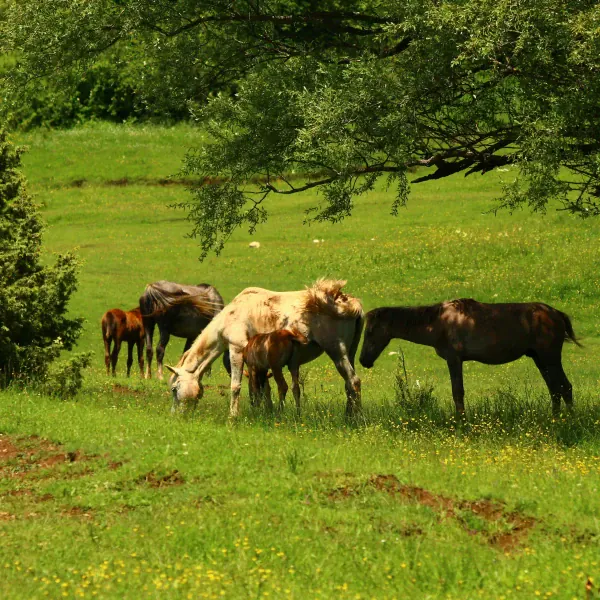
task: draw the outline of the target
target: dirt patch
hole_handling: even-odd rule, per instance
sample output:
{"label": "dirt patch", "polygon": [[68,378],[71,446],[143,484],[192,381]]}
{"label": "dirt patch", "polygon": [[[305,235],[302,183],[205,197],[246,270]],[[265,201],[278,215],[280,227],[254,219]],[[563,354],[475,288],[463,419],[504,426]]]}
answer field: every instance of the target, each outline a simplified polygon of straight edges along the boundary
{"label": "dirt patch", "polygon": [[419,487],[404,485],[399,481],[395,475],[374,475],[369,479],[369,484],[378,490],[393,495],[398,495],[410,501],[418,503],[449,515],[454,510],[454,504],[452,500]]}
{"label": "dirt patch", "polygon": [[9,439],[4,436],[0,436],[0,463],[15,457],[19,454],[20,450]]}
{"label": "dirt patch", "polygon": [[93,511],[89,508],[85,507],[73,506],[74,507],[65,508],[61,513],[62,516],[67,517],[84,519],[85,520],[93,518]]}
{"label": "dirt patch", "polygon": [[328,498],[333,501],[342,500],[349,498],[358,494],[358,490],[349,485],[344,485],[330,491],[328,494]]}
{"label": "dirt patch", "polygon": [[53,500],[54,496],[50,493],[46,493],[37,497],[36,491],[30,488],[23,488],[19,489],[10,490],[3,492],[0,497],[27,498],[33,498],[37,502],[45,502]]}
{"label": "dirt patch", "polygon": [[0,494],[1,496],[20,497],[27,497],[32,496],[35,492],[31,489],[27,488],[25,489],[21,489],[9,490]]}
{"label": "dirt patch", "polygon": [[125,186],[129,185],[130,181],[128,178],[124,177],[119,179],[105,181],[105,185],[108,186]]}
{"label": "dirt patch", "polygon": [[139,483],[145,483],[154,488],[159,488],[179,485],[183,485],[185,482],[184,478],[178,470],[173,470],[172,472],[164,475],[158,475],[152,471],[140,477],[136,480]]}
{"label": "dirt patch", "polygon": [[[369,484],[378,490],[408,501],[429,507],[445,517],[455,519],[470,534],[484,536],[488,543],[506,552],[514,550],[524,541],[536,521],[532,518],[516,512],[507,512],[502,503],[485,500],[470,501],[453,499],[416,486],[402,484],[395,475],[374,475],[369,479]],[[481,528],[474,528],[469,517],[473,515],[478,518],[485,524],[493,524],[498,527],[500,531],[489,531],[485,526]]]}
{"label": "dirt patch", "polygon": [[[378,474],[370,477],[367,485],[400,501],[414,503],[428,507],[438,514],[440,518],[452,518],[469,534],[481,536],[491,545],[505,552],[514,551],[525,541],[536,520],[520,513],[507,511],[504,504],[487,500],[468,501],[456,499],[432,492],[421,487],[404,484],[393,474]],[[330,500],[342,500],[357,495],[361,489],[347,484],[330,491],[327,495]],[[406,536],[423,534],[419,528],[407,528]]]}
{"label": "dirt patch", "polygon": [[[96,458],[96,455],[87,455],[82,450],[70,451],[64,451],[62,446],[35,435],[27,437],[16,438],[11,436],[0,436],[0,477],[11,479],[47,478],[61,465],[81,462]],[[89,473],[90,469],[77,469],[71,472],[62,472],[60,477],[65,478],[79,477]]]}
{"label": "dirt patch", "polygon": [[127,386],[121,384],[115,383],[112,387],[113,392],[122,395],[126,395],[139,397],[143,395],[143,391],[131,389]]}

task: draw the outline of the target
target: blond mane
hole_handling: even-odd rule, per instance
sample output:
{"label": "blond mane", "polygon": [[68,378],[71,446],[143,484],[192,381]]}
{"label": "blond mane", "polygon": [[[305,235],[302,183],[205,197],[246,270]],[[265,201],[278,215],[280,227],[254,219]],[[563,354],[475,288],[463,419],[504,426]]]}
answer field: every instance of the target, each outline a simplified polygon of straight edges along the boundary
{"label": "blond mane", "polygon": [[307,297],[304,306],[304,310],[308,312],[327,314],[339,318],[355,318],[362,317],[364,314],[361,302],[356,298],[341,291],[346,284],[347,280],[335,280],[320,278],[310,287],[306,287]]}

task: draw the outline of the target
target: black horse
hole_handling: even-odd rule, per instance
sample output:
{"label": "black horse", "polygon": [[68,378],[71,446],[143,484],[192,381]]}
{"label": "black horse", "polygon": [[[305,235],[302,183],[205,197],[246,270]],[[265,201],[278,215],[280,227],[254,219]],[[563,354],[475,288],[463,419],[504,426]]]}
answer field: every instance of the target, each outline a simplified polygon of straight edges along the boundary
{"label": "black horse", "polygon": [[[151,378],[151,364],[153,353],[152,345],[155,324],[159,329],[160,339],[156,349],[157,373],[159,379],[163,379],[163,356],[171,335],[187,339],[183,352],[188,350],[196,338],[204,329],[216,314],[224,308],[223,298],[215,288],[209,284],[187,285],[162,280],[147,285],[139,301],[146,339],[146,378]],[[225,352],[223,360],[224,366],[230,374],[229,352]]]}

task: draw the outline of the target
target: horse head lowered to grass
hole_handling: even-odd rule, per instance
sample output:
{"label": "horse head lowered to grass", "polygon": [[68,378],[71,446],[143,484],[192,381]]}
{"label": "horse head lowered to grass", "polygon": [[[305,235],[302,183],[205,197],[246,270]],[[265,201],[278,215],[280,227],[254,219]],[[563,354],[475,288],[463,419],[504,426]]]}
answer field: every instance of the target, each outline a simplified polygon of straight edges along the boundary
{"label": "horse head lowered to grass", "polygon": [[523,356],[527,356],[533,359],[550,392],[554,414],[560,413],[561,397],[568,408],[572,409],[572,386],[563,370],[561,358],[563,342],[568,341],[578,344],[569,318],[566,314],[543,303],[526,303],[486,304],[470,299],[459,299],[428,306],[408,307],[384,307],[372,310],[366,316],[366,327],[360,362],[363,367],[370,368],[391,340],[397,338],[433,347],[438,355],[447,361],[451,379],[453,397],[457,413],[464,413],[463,361],[476,361],[487,364],[501,364],[514,361]]}
{"label": "horse head lowered to grass", "polygon": [[213,361],[229,347],[231,364],[231,392],[230,417],[236,417],[239,412],[239,399],[243,369],[243,351],[249,339],[260,333],[267,333],[280,329],[294,329],[306,337],[309,343],[298,348],[298,364],[303,364],[313,360],[324,352],[330,357],[345,382],[347,401],[346,413],[351,416],[355,409],[360,409],[360,380],[354,372],[354,361],[363,327],[364,314],[359,300],[341,291],[346,282],[320,279],[312,286],[302,291],[276,292],[254,287],[246,288],[214,318],[175,367],[166,367],[173,372],[170,382],[173,398],[173,412],[182,400],[202,398],[203,389],[201,379]]}

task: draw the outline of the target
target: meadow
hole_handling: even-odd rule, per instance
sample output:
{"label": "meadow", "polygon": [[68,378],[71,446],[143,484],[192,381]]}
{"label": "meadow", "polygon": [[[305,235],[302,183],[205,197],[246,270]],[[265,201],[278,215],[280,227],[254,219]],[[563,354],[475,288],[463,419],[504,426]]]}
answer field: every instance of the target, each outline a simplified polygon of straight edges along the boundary
{"label": "meadow", "polygon": [[[199,250],[184,212],[169,207],[190,197],[177,175],[185,150],[202,142],[202,136],[189,125],[171,128],[94,125],[67,131],[39,131],[15,139],[28,147],[23,168],[48,224],[45,240],[47,254],[74,250],[84,263],[70,311],[87,319],[78,350],[95,352],[82,391],[70,402],[44,396],[33,390],[8,389],[0,394],[0,594],[3,598],[84,597],[109,598],[533,598],[599,598],[600,433],[599,370],[600,237],[596,220],[581,221],[551,207],[546,214],[492,212],[502,183],[516,176],[510,170],[415,185],[408,206],[395,217],[389,216],[393,193],[382,186],[356,201],[353,216],[338,224],[303,224],[305,211],[322,200],[313,193],[271,199],[268,222],[251,237],[243,230],[235,234],[221,256],[198,262]],[[562,364],[574,387],[576,414],[552,419],[546,386],[528,358],[498,367],[465,365],[467,422],[454,420],[447,365],[429,348],[393,341],[372,370],[361,369],[364,411],[358,422],[345,421],[342,379],[325,357],[303,368],[303,414],[299,419],[291,408],[272,416],[250,406],[244,388],[239,421],[228,423],[229,382],[220,363],[206,381],[205,396],[194,414],[172,418],[167,382],[125,377],[125,352],[120,355],[117,379],[106,377],[99,322],[105,309],[134,307],[146,283],[162,279],[215,285],[227,301],[250,284],[277,290],[300,289],[322,275],[349,280],[345,290],[361,298],[366,310],[382,305],[421,304],[468,296],[483,301],[544,301],[569,314],[585,348],[565,345]],[[184,342],[172,337],[164,362],[176,363]],[[259,250],[247,247],[251,240],[261,241]]]}

